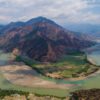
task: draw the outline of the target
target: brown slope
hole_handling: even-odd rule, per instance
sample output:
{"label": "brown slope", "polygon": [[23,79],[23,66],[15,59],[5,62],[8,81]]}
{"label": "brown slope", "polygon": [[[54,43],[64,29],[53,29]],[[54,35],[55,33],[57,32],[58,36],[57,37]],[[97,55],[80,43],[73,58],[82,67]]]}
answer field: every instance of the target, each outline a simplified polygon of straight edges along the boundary
{"label": "brown slope", "polygon": [[[38,20],[36,21],[31,20],[26,24],[23,26],[14,28],[12,27],[9,31],[5,31],[4,36],[3,34],[0,38],[0,47],[7,51],[11,51],[15,48],[17,48],[22,52],[20,53],[24,53],[30,57],[37,60],[46,61],[54,61],[61,56],[68,53],[69,52],[75,50],[73,51],[78,51],[86,47],[91,46],[91,42],[85,40],[81,38],[74,35],[74,33],[67,31],[55,23],[45,18],[37,18]],[[31,22],[33,21],[33,23]]]}

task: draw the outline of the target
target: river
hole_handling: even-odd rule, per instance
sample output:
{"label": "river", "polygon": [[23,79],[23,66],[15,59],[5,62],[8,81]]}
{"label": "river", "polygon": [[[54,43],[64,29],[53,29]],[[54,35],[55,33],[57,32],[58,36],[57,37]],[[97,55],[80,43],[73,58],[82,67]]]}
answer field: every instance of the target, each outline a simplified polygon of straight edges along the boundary
{"label": "river", "polygon": [[[75,87],[75,89],[89,89],[96,88],[100,88],[100,71],[97,71],[99,72],[92,74],[94,75],[91,75],[85,79],[81,80],[75,80],[77,81],[73,80],[75,81],[63,80],[53,80],[56,82],[60,83],[64,83],[68,84],[68,83],[77,85]],[[95,65],[99,67],[100,65],[100,44],[94,46],[90,48],[89,47],[88,54],[86,50],[87,57],[91,59],[94,63]],[[73,92],[73,89],[72,90]]]}
{"label": "river", "polygon": [[[95,74],[94,75],[87,78],[83,80],[75,80],[77,81],[73,80],[73,81],[68,80],[64,80],[50,79],[47,78],[46,80],[52,81],[57,83],[60,84],[72,84],[76,86],[72,88],[71,87],[70,91],[73,91],[77,89],[89,89],[96,88],[100,88],[100,72],[99,72]],[[10,89],[8,88],[13,89],[14,87],[15,91],[17,89],[18,91],[18,88],[22,89],[26,91],[29,89],[29,91],[34,91],[30,88],[28,88],[28,89],[24,87],[20,88],[19,86],[14,86],[16,85],[10,84],[10,83],[6,81],[1,77],[3,75],[0,74],[0,88],[3,87],[1,88]],[[0,64],[1,66],[6,64],[9,59],[10,55],[9,57],[9,54],[6,54],[1,51],[0,52]],[[95,59],[95,63],[96,61],[97,65],[100,64],[99,58],[97,57],[100,57],[100,50],[99,53],[93,53],[92,52],[93,56],[95,54],[95,58],[94,56]],[[64,96],[66,94],[65,92]]]}

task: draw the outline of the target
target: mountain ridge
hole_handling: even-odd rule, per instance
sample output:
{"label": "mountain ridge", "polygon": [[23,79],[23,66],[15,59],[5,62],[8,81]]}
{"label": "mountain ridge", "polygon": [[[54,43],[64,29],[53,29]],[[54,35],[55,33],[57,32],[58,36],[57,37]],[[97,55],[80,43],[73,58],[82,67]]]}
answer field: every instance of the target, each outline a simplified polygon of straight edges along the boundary
{"label": "mountain ridge", "polygon": [[78,37],[74,34],[75,33],[68,30],[65,30],[64,28],[57,24],[55,22],[44,17],[36,17],[38,18],[34,18],[28,21],[23,23],[21,22],[12,23],[8,24],[8,28],[6,25],[1,36],[0,37],[0,48],[5,49],[3,50],[8,51],[10,52],[14,50],[14,48],[18,48],[22,55],[24,53],[31,58],[36,60],[43,61],[56,61],[59,57],[72,51],[80,51],[80,50],[89,46],[93,45],[92,42],[91,42],[80,37]]}
{"label": "mountain ridge", "polygon": [[71,23],[73,24],[63,25],[67,30],[68,27],[68,29],[73,31],[76,32],[81,32],[79,33],[84,34],[90,36],[95,39],[100,39],[100,24],[92,25],[94,24],[76,24],[78,23],[75,24]]}

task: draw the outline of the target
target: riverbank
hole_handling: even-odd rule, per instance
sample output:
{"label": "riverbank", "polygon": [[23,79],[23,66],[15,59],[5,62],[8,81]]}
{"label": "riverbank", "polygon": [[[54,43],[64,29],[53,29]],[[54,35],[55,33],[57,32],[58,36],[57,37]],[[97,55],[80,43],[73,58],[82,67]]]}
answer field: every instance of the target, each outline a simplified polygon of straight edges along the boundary
{"label": "riverbank", "polygon": [[83,76],[76,78],[71,78],[67,80],[73,81],[77,81],[84,80],[97,75],[98,74],[100,74],[100,69],[92,73],[87,76]]}
{"label": "riverbank", "polygon": [[69,84],[57,84],[57,83],[45,80],[44,80],[41,78],[40,78],[38,73],[30,67],[26,65],[22,64],[18,63],[20,64],[12,65],[0,66],[0,70],[6,79],[13,84],[24,86],[31,87],[40,87],[44,88],[57,89],[68,89],[74,86],[75,85]]}
{"label": "riverbank", "polygon": [[[16,64],[9,64],[14,62],[8,60],[11,59],[11,54],[7,54],[2,52],[0,54],[0,67],[2,67],[1,69],[3,68],[6,69],[8,65],[9,66],[13,67],[10,69],[13,69],[10,71],[9,69],[4,71],[5,70],[0,70],[0,88],[4,90],[12,90],[21,91],[33,93],[41,95],[47,95],[61,97],[67,97],[65,96],[69,95],[69,89],[64,89],[66,88],[62,89],[60,88],[64,87],[62,85],[59,89],[58,87],[56,88],[48,88],[49,86],[47,87],[45,83],[45,87],[47,88],[41,87],[32,87],[23,85],[19,85],[11,83],[9,80],[8,81],[4,75],[5,72],[8,71],[8,73],[13,75],[14,76],[15,72],[14,74],[12,70],[13,70],[14,70],[14,66],[16,66]],[[20,79],[21,81],[22,77],[18,77],[12,81],[18,80],[17,79],[17,78]],[[22,68],[23,64],[21,65],[17,63],[20,68],[21,66]],[[30,73],[28,73],[25,71],[24,72],[24,73],[28,74],[28,77]],[[26,84],[27,80],[22,83],[25,84]],[[38,81],[39,84],[41,84],[41,81]],[[21,75],[21,71],[22,71],[21,69],[19,74]],[[31,83],[32,80],[28,81]],[[34,79],[33,81],[35,81]]]}
{"label": "riverbank", "polygon": [[[94,79],[95,79],[100,72],[100,71],[98,71],[90,75],[85,77],[71,78],[65,80],[61,79],[60,80],[58,79],[50,79],[49,81],[49,78],[47,79],[41,77],[40,74],[37,73],[34,69],[29,66],[28,66],[23,63],[16,62],[18,63],[10,62],[8,61],[9,59],[9,58],[8,56],[8,60],[4,61],[3,59],[3,61],[6,62],[6,66],[4,63],[3,65],[1,64],[1,68],[0,71],[2,71],[0,78],[0,84],[3,84],[0,87],[4,88],[2,89],[18,90],[27,91],[25,92],[29,91],[30,92],[39,94],[44,95],[44,94],[47,95],[62,97],[64,97],[68,96],[71,91],[74,91],[80,88],[81,87],[83,88],[90,86],[90,88],[95,88],[94,84],[99,80],[98,78],[96,79],[98,80],[93,82],[95,83],[93,84],[91,82],[92,78],[90,77],[94,77]],[[3,58],[3,54],[0,59],[1,59],[1,63],[2,61]],[[88,85],[88,81],[90,81],[89,83]],[[97,86],[100,87],[100,85]],[[9,64],[7,63],[8,62],[9,62]],[[2,79],[3,77],[3,81]],[[85,87],[84,86],[85,83]],[[91,84],[93,85],[89,85]],[[99,85],[99,82],[98,83]]]}
{"label": "riverbank", "polygon": [[91,52],[93,53],[87,54],[87,59],[90,63],[99,67],[100,65],[100,59],[99,61],[100,57],[100,50],[96,51]]}
{"label": "riverbank", "polygon": [[34,100],[32,99],[37,100],[49,100],[47,99],[52,100],[66,100],[66,97],[59,97],[46,95],[42,96],[44,95],[35,94],[27,92],[20,91],[12,90],[4,90],[0,89],[0,100]]}

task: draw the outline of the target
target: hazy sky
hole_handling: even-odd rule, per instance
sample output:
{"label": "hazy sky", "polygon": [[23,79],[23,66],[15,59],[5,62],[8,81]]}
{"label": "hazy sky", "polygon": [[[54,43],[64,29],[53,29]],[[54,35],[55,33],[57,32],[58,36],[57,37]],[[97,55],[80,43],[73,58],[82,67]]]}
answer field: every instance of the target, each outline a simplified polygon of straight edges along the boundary
{"label": "hazy sky", "polygon": [[83,23],[96,24],[100,24],[100,0],[0,0],[0,23],[7,23],[13,21],[19,21],[17,20],[25,21],[31,18],[32,18],[39,16],[43,16],[52,19],[61,24],[70,23]]}

